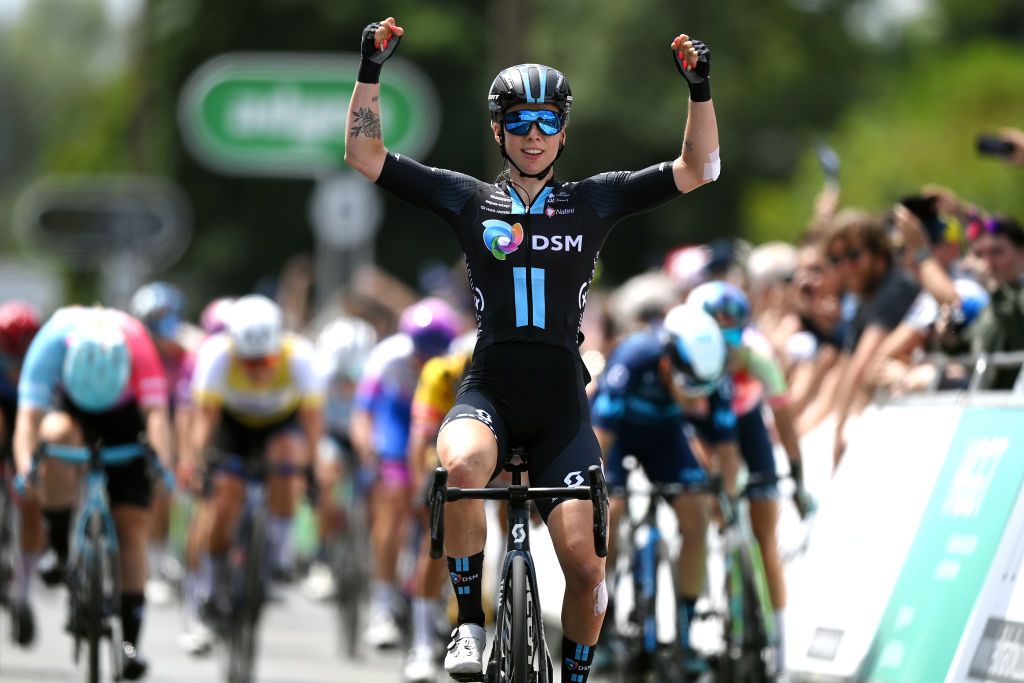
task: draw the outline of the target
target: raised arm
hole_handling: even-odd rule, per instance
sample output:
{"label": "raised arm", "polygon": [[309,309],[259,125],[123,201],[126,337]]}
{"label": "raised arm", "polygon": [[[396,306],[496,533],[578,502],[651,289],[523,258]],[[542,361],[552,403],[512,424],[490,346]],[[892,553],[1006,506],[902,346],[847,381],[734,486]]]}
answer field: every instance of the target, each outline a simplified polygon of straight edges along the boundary
{"label": "raised arm", "polygon": [[714,107],[711,99],[709,75],[710,69],[710,49],[702,42],[681,34],[674,39],[670,46],[677,67],[687,82],[690,92],[687,120],[681,154],[673,163],[673,174],[678,191],[685,193],[717,179],[721,168],[717,122]]}
{"label": "raised arm", "polygon": [[383,64],[394,52],[404,32],[402,28],[396,25],[394,17],[389,17],[383,21],[371,23],[363,31],[361,46],[361,60],[359,72],[348,110],[346,126],[345,160],[348,165],[374,182],[379,178],[387,153],[382,137],[382,127],[379,98],[380,94],[379,75]]}

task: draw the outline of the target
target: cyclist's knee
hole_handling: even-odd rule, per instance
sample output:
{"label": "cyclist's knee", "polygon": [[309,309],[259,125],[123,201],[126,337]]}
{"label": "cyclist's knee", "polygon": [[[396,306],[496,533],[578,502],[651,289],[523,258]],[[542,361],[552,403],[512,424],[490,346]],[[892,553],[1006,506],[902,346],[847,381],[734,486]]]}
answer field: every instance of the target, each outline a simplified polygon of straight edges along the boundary
{"label": "cyclist's knee", "polygon": [[677,518],[680,532],[688,542],[700,542],[706,533],[710,517],[710,512],[703,497],[687,496],[677,501],[676,506]]}
{"label": "cyclist's knee", "polygon": [[50,412],[44,416],[39,428],[39,438],[41,442],[70,445],[80,445],[82,441],[81,432],[77,424],[67,412]]}
{"label": "cyclist's knee", "polygon": [[604,560],[596,556],[584,557],[582,552],[579,557],[574,557],[572,562],[564,570],[567,590],[577,594],[586,593],[593,595],[596,600],[603,592],[605,604],[607,600],[607,594],[604,582],[605,576],[605,567]]}
{"label": "cyclist's knee", "polygon": [[442,461],[448,470],[450,486],[465,487],[481,487],[486,485],[489,481],[494,468],[495,454],[486,448],[470,444],[460,445],[453,444],[441,454]]}

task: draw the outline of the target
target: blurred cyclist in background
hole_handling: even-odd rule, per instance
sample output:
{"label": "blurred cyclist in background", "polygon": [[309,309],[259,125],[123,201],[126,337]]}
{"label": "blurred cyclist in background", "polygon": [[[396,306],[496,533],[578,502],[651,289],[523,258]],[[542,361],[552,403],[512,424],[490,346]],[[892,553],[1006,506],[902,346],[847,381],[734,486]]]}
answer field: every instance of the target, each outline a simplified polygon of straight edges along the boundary
{"label": "blurred cyclist in background", "polygon": [[[745,495],[750,499],[750,515],[754,534],[760,546],[776,618],[781,634],[786,596],[785,580],[776,534],[779,516],[777,476],[773,442],[765,422],[764,402],[770,407],[779,439],[788,457],[790,471],[795,487],[792,500],[803,517],[812,509],[813,503],[803,486],[802,454],[793,416],[789,409],[788,384],[767,340],[749,325],[750,309],[745,292],[726,282],[713,281],[695,288],[687,298],[687,303],[700,307],[712,316],[719,325],[729,351],[727,369],[731,376],[733,394],[731,401],[735,415],[735,430],[727,440],[737,440],[740,453],[750,473],[759,479],[746,487]],[[726,398],[716,391],[704,414],[688,413],[699,434],[710,443],[721,442],[721,424],[716,424],[712,406]],[[784,662],[783,647],[780,640],[779,653],[780,669]]]}
{"label": "blurred cyclist in background", "polygon": [[[179,405],[177,388],[180,382],[186,358],[197,347],[202,334],[195,328],[185,323],[186,298],[179,288],[167,282],[152,282],[141,287],[131,298],[129,312],[144,324],[156,346],[168,383],[173,430],[172,456],[177,464],[180,446],[187,438],[191,408],[188,402]],[[182,569],[175,558],[168,554],[166,547],[170,520],[171,495],[161,484],[154,491],[150,551],[151,577],[146,587],[147,599],[156,604],[166,604],[172,597],[172,584],[181,579]]]}
{"label": "blurred cyclist in background", "polygon": [[[412,481],[411,487],[417,512],[426,513],[428,507],[427,490],[433,470],[440,464],[436,448],[436,439],[445,416],[454,405],[458,389],[463,379],[476,343],[476,331],[461,335],[453,341],[447,354],[429,359],[423,366],[413,399],[408,454],[408,465]],[[411,587],[412,626],[412,646],[406,660],[404,678],[411,683],[433,681],[437,673],[437,656],[443,649],[438,642],[436,626],[441,614],[440,600],[448,574],[447,564],[443,559],[433,560],[429,554],[429,534],[424,534]]]}
{"label": "blurred cyclist in background", "polygon": [[[34,338],[24,362],[19,388],[19,403],[14,441],[15,458],[19,474],[27,475],[40,442],[81,446],[101,439],[105,447],[138,442],[142,432],[165,466],[170,468],[171,434],[166,380],[155,348],[144,326],[127,314],[112,309],[73,307],[58,310]],[[107,489],[117,532],[121,562],[121,618],[123,634],[124,677],[130,681],[144,676],[148,665],[138,648],[145,603],[144,590],[147,572],[146,549],[149,529],[152,486],[144,457],[125,464],[106,467]],[[26,493],[25,499],[41,501],[47,519],[50,542],[62,567],[67,562],[72,509],[79,493],[78,468],[48,459],[37,486]],[[22,570],[16,578],[14,617],[21,644],[32,642],[32,618],[28,606],[29,582],[37,555],[25,552]],[[31,526],[22,528],[23,535],[35,532]],[[25,547],[39,546],[31,540]]]}
{"label": "blurred cyclist in background", "polygon": [[356,391],[355,405],[350,426],[350,438],[362,464],[375,469],[376,479],[370,498],[371,533],[370,537],[373,559],[373,577],[370,619],[365,637],[368,643],[380,648],[397,646],[402,635],[396,619],[403,610],[403,599],[396,583],[396,565],[411,514],[412,480],[408,465],[408,453],[413,395],[424,363],[445,352],[462,327],[459,317],[449,304],[439,298],[427,298],[408,308],[401,314],[398,333],[383,340],[372,351]]}
{"label": "blurred cyclist in background", "polygon": [[212,492],[207,502],[212,516],[209,532],[202,540],[199,593],[208,616],[216,620],[226,615],[226,606],[218,599],[225,563],[244,504],[246,463],[259,459],[267,462],[267,504],[270,514],[269,523],[271,572],[275,578],[287,578],[292,570],[292,521],[305,468],[316,463],[316,450],[323,433],[324,383],[316,368],[314,346],[303,337],[283,330],[280,306],[266,297],[251,294],[230,305],[226,331],[211,337],[200,349],[192,386],[196,404],[193,432],[194,454],[206,460],[211,451],[214,458],[209,464]]}
{"label": "blurred cyclist in background", "polygon": [[236,299],[229,297],[222,297],[210,301],[204,308],[200,317],[200,325],[204,339],[188,352],[182,364],[177,386],[173,388],[178,419],[185,422],[185,436],[177,441],[178,453],[177,471],[179,487],[193,495],[192,515],[189,521],[185,546],[185,559],[182,608],[183,627],[179,637],[179,644],[189,655],[205,654],[213,643],[212,634],[200,617],[202,583],[199,577],[201,546],[205,530],[209,528],[212,512],[201,496],[202,482],[198,480],[200,467],[199,457],[194,451],[192,432],[195,416],[194,400],[192,394],[192,380],[200,348],[205,341],[226,330],[230,308]]}
{"label": "blurred cyclist in background", "polygon": [[335,593],[333,575],[328,564],[328,541],[339,531],[341,519],[334,491],[343,474],[356,479],[360,469],[350,440],[350,425],[357,383],[362,375],[364,366],[377,340],[376,330],[366,321],[356,317],[344,316],[327,324],[317,337],[316,346],[318,370],[326,382],[325,435],[319,447],[319,457],[315,472],[317,495],[316,504],[318,547],[303,588],[311,598],[321,600],[330,598]]}
{"label": "blurred cyclist in background", "polygon": [[[13,440],[18,404],[18,386],[25,355],[32,340],[40,328],[40,321],[36,310],[29,304],[17,300],[0,305],[0,474],[0,486],[8,486],[14,477]],[[21,509],[21,526],[30,528],[21,538],[23,556],[29,558],[38,557],[45,548],[42,513],[36,500],[24,500]],[[32,640],[31,615],[25,610],[21,616],[23,628],[18,628],[17,618],[11,633],[13,641],[24,645]],[[8,596],[0,596],[0,603],[7,604]],[[14,566],[4,563],[4,571]]]}
{"label": "blurred cyclist in background", "polygon": [[[624,339],[611,353],[593,404],[594,429],[603,452],[608,485],[613,488],[627,485],[623,457],[635,456],[650,481],[657,484],[687,484],[708,481],[705,469],[692,450],[682,407],[714,391],[723,378],[727,351],[719,326],[711,316],[695,305],[678,305],[647,328]],[[706,576],[706,539],[709,516],[708,495],[679,495],[672,501],[683,542],[679,557],[679,632],[687,667],[697,671],[699,663],[690,645],[689,629]],[[619,519],[626,506],[626,498],[613,497],[609,513],[610,563],[614,566],[614,542]],[[738,466],[734,448],[719,455],[731,482]],[[722,403],[716,421],[735,422],[731,404]]]}

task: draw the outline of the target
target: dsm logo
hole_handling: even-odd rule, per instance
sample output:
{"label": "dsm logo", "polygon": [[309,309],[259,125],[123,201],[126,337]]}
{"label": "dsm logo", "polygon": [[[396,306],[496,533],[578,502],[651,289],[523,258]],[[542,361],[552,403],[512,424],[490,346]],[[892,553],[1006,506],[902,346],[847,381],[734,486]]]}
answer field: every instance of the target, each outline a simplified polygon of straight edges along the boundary
{"label": "dsm logo", "polygon": [[523,241],[524,233],[520,222],[510,225],[504,221],[493,219],[491,220],[483,221],[484,230],[483,235],[484,244],[498,260],[505,260],[508,254],[515,252]]}

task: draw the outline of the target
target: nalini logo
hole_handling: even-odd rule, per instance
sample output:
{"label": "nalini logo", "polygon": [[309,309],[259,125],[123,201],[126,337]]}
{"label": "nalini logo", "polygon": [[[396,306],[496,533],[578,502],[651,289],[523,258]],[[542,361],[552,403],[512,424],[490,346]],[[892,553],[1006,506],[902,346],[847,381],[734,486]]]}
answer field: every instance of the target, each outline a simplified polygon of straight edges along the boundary
{"label": "nalini logo", "polygon": [[505,260],[508,254],[515,252],[523,241],[524,233],[521,224],[517,223],[510,225],[504,221],[493,219],[491,220],[483,221],[484,230],[483,235],[484,244],[498,260]]}

